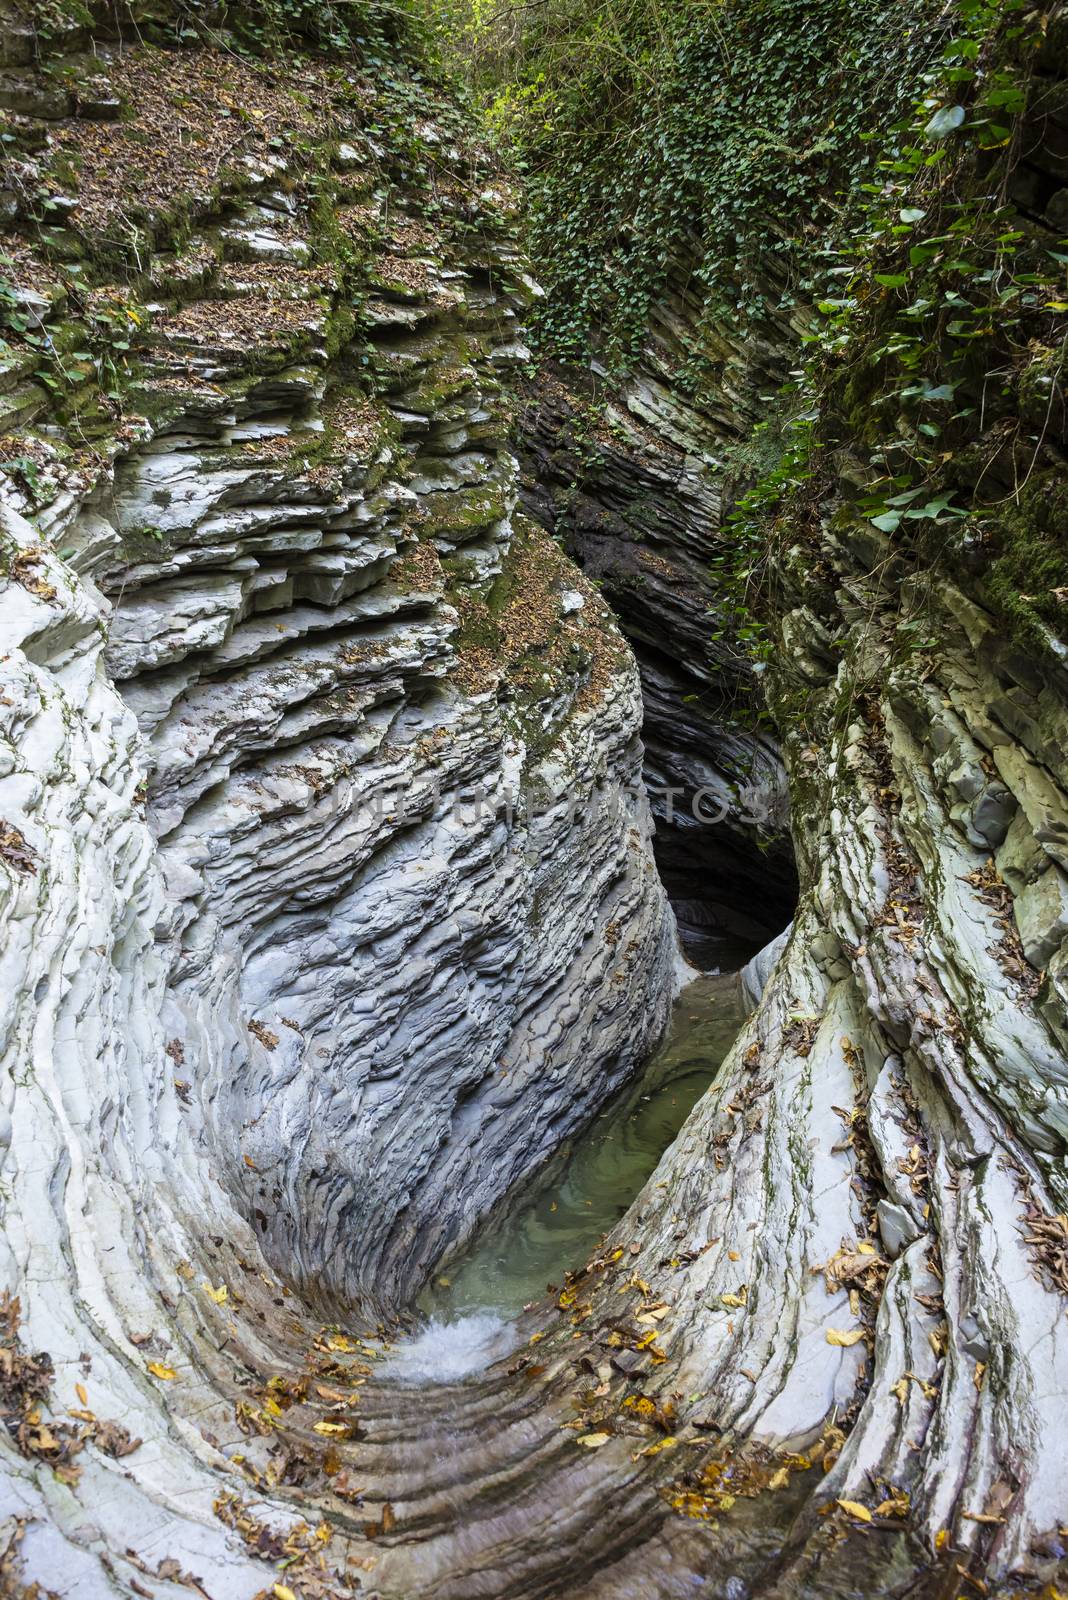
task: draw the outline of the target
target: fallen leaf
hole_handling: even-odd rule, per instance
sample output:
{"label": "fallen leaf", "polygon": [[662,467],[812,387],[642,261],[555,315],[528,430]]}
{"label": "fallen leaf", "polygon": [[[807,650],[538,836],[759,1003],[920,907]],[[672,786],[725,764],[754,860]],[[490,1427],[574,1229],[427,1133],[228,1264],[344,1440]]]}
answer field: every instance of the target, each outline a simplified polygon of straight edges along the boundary
{"label": "fallen leaf", "polygon": [[829,1345],[846,1348],[852,1347],[864,1338],[864,1330],[860,1328],[844,1331],[844,1332],[829,1327],[826,1331],[826,1340]]}
{"label": "fallen leaf", "polygon": [[175,1380],[178,1375],[176,1370],[169,1366],[159,1362],[149,1362],[147,1366],[148,1371],[154,1376],[161,1380],[168,1381]]}
{"label": "fallen leaf", "polygon": [[872,1512],[860,1502],[838,1498],[836,1504],[849,1515],[861,1521],[869,1523],[872,1521]]}
{"label": "fallen leaf", "polygon": [[352,1437],[353,1425],[348,1422],[322,1420],[313,1424],[313,1430],[321,1435],[346,1438]]}
{"label": "fallen leaf", "polygon": [[640,1450],[637,1455],[643,1457],[650,1457],[671,1449],[675,1448],[678,1443],[678,1438],[670,1435]]}
{"label": "fallen leaf", "polygon": [[607,1443],[612,1436],[604,1432],[593,1432],[577,1438],[576,1442],[590,1449],[596,1449]]}

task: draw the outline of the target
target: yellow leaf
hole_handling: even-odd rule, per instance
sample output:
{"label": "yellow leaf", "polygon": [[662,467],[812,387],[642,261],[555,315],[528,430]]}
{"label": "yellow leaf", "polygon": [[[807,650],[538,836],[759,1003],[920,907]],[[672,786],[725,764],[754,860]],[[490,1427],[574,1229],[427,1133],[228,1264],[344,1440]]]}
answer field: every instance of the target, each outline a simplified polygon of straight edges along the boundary
{"label": "yellow leaf", "polygon": [[600,1447],[609,1441],[611,1435],[604,1432],[591,1432],[591,1433],[578,1437],[576,1442],[590,1449],[595,1449]]}
{"label": "yellow leaf", "polygon": [[778,1490],[787,1486],[789,1481],[789,1474],[786,1467],[780,1467],[772,1476],[768,1481],[768,1488],[772,1490]]}
{"label": "yellow leaf", "polygon": [[635,1411],[642,1416],[655,1416],[656,1408],[655,1402],[645,1395],[632,1395],[625,1398],[623,1402],[624,1407]]}
{"label": "yellow leaf", "polygon": [[829,1327],[826,1331],[826,1340],[829,1345],[847,1348],[859,1343],[864,1337],[864,1330],[859,1328],[843,1332]]}
{"label": "yellow leaf", "polygon": [[77,1396],[82,1406],[85,1407],[88,1405],[88,1397],[86,1388],[80,1383],[76,1383],[75,1388]]}
{"label": "yellow leaf", "polygon": [[947,1542],[949,1536],[947,1528],[942,1528],[937,1533],[935,1537],[935,1545],[936,1549],[941,1550]]}
{"label": "yellow leaf", "polygon": [[725,1307],[732,1308],[741,1308],[745,1306],[746,1302],[746,1291],[743,1287],[743,1291],[739,1294],[725,1293],[720,1295],[721,1302]]}
{"label": "yellow leaf", "polygon": [[909,1391],[909,1378],[903,1376],[892,1387],[892,1391],[898,1400],[903,1406],[907,1403]]}
{"label": "yellow leaf", "polygon": [[313,1425],[315,1431],[321,1435],[342,1436],[348,1436],[350,1432],[350,1424],[322,1420]]}
{"label": "yellow leaf", "polygon": [[176,1370],[169,1366],[159,1362],[148,1362],[148,1371],[154,1376],[161,1380],[168,1381],[175,1380],[178,1375]]}
{"label": "yellow leaf", "polygon": [[638,1454],[644,1457],[654,1456],[664,1451],[674,1448],[678,1442],[676,1436],[668,1436],[641,1450]]}
{"label": "yellow leaf", "polygon": [[286,1585],[279,1583],[275,1583],[272,1587],[272,1593],[276,1600],[298,1600],[293,1590]]}
{"label": "yellow leaf", "polygon": [[838,1499],[836,1504],[849,1515],[861,1521],[870,1523],[872,1519],[872,1512],[861,1503],[852,1500]]}
{"label": "yellow leaf", "polygon": [[228,1289],[226,1285],[222,1285],[218,1288],[214,1288],[208,1279],[203,1281],[202,1286],[204,1291],[213,1302],[219,1305],[225,1304],[228,1299]]}

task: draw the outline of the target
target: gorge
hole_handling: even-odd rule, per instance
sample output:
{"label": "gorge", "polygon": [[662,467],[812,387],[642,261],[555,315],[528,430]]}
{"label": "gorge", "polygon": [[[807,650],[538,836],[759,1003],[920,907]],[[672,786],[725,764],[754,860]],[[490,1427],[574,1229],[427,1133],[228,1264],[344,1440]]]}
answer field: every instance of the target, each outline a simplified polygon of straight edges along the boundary
{"label": "gorge", "polygon": [[[1068,1581],[1068,1195],[1068,828],[1063,346],[1068,19],[1011,5],[917,11],[899,64],[900,117],[871,152],[849,126],[836,159],[879,181],[833,206],[832,290],[804,289],[771,253],[751,270],[775,306],[757,324],[716,304],[688,243],[667,256],[627,363],[609,359],[612,261],[586,239],[601,341],[588,359],[531,345],[569,280],[525,216],[552,188],[508,169],[412,16],[388,6],[137,4],[10,9],[2,38],[0,588],[0,1039],[0,1594],[284,1599],[1047,1594]],[[699,985],[744,966],[745,999],[722,1040],[693,1039],[709,1083],[620,1221],[521,1311],[498,1358],[475,1370],[401,1372],[429,1290],[625,1095]],[[833,62],[849,8],[821,0],[798,90],[830,128],[855,88]],[[806,30],[797,0],[731,0],[712,27],[730,100],[728,28]],[[781,178],[780,230],[804,232],[790,153],[762,127],[759,148]],[[869,8],[877,71],[901,30],[896,8]]]}

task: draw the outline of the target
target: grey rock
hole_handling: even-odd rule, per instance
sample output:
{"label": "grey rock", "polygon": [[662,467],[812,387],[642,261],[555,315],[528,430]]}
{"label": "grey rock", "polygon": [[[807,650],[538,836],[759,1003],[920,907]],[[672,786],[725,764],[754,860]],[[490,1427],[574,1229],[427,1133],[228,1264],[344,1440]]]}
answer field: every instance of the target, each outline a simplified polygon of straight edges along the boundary
{"label": "grey rock", "polygon": [[877,1214],[880,1233],[887,1256],[893,1261],[922,1234],[910,1215],[904,1208],[886,1200],[880,1200],[877,1205]]}
{"label": "grey rock", "polygon": [[1014,913],[1027,961],[1040,969],[1059,946],[1068,932],[1068,876],[1051,864],[1035,881],[1025,886],[1015,898]]}

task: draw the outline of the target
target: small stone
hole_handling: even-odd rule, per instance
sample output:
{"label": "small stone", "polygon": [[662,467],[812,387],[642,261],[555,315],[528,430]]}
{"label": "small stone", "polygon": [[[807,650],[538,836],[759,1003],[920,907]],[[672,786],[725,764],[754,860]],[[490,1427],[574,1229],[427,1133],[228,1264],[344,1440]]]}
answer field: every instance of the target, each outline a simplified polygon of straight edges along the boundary
{"label": "small stone", "polygon": [[905,1208],[884,1199],[877,1203],[877,1217],[881,1236],[887,1256],[892,1260],[911,1244],[920,1237],[920,1231]]}

